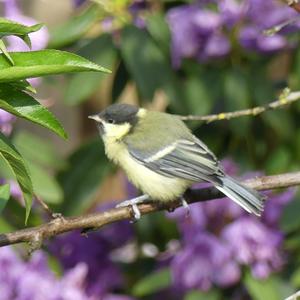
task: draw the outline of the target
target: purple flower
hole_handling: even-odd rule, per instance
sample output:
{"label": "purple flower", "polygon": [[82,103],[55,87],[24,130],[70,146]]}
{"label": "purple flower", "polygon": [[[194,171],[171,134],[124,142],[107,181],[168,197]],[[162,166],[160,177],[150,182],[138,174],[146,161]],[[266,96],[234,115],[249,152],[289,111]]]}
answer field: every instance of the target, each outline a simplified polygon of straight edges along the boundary
{"label": "purple flower", "polygon": [[224,57],[230,53],[231,47],[230,40],[238,41],[243,47],[249,50],[265,53],[275,52],[282,49],[293,46],[293,43],[289,43],[285,34],[291,31],[299,30],[300,24],[296,23],[292,26],[290,25],[284,30],[272,36],[266,36],[262,34],[264,30],[296,17],[297,13],[286,5],[275,0],[266,1],[258,0],[222,0],[213,4],[204,2],[187,5],[183,5],[170,9],[167,14],[167,18],[170,28],[172,36],[172,46],[171,48],[172,60],[174,67],[179,68],[182,58],[193,58],[199,60],[208,60],[212,58]]}
{"label": "purple flower", "polygon": [[[283,208],[295,195],[295,189],[289,189],[284,192],[276,194],[269,192],[264,214],[261,219],[250,215],[228,198],[192,204],[190,217],[186,217],[184,209],[180,209],[169,215],[176,220],[181,234],[182,249],[174,255],[171,265],[175,287],[182,291],[192,288],[207,290],[213,285],[226,286],[232,285],[240,280],[241,267],[247,265],[251,270],[253,275],[258,278],[265,278],[282,267],[285,261],[285,257],[282,247],[283,235],[279,228],[278,224]],[[222,164],[226,172],[233,176],[237,174],[237,167],[232,160],[224,160]],[[203,187],[203,184],[196,184],[194,188]]]}
{"label": "purple flower", "polygon": [[84,293],[84,282],[87,270],[85,264],[79,264],[68,272],[60,279],[55,276],[53,272],[49,270],[46,257],[44,253],[40,251],[35,252],[32,257],[28,262],[25,262],[14,252],[12,247],[0,248],[0,291],[1,299],[20,300],[37,300],[41,299],[48,300],[93,300]]}
{"label": "purple flower", "polygon": [[13,124],[16,118],[16,117],[4,110],[0,109],[0,130],[3,134],[7,135],[11,135],[10,134],[13,128]]}
{"label": "purple flower", "polygon": [[[51,244],[51,250],[59,259],[66,270],[71,269],[79,263],[83,263],[88,267],[86,281],[87,290],[89,295],[103,295],[122,285],[123,281],[122,275],[120,270],[116,263],[111,260],[110,255],[111,251],[120,247],[130,240],[132,236],[132,226],[128,222],[124,221],[106,227],[97,232],[89,233],[87,239],[78,232],[73,232],[57,238],[53,244]],[[103,206],[98,210],[105,210],[114,205],[110,203],[111,204]]]}
{"label": "purple flower", "polygon": [[280,247],[283,236],[279,231],[269,228],[255,218],[248,216],[241,218],[226,226],[220,235],[232,248],[234,260],[243,265],[250,265],[252,273],[255,277],[262,278],[268,277],[270,273],[278,270],[283,265],[284,261],[280,251]]}
{"label": "purple flower", "polygon": [[134,300],[134,298],[128,296],[116,294],[108,294],[104,296],[102,300]]}
{"label": "purple flower", "polygon": [[210,36],[207,41],[203,50],[200,54],[199,58],[201,59],[203,57],[204,59],[209,58],[216,57],[214,58],[221,57],[222,57],[226,55],[230,52],[231,47],[230,43],[228,39],[225,35],[221,34],[215,34]]}
{"label": "purple flower", "polygon": [[234,25],[243,18],[246,12],[247,8],[247,1],[231,0],[220,0],[218,6],[219,10],[222,17],[223,22],[231,28]]}
{"label": "purple flower", "polygon": [[266,193],[267,197],[269,197],[265,205],[264,214],[263,212],[262,218],[263,222],[269,226],[276,229],[278,228],[278,224],[284,207],[286,205],[293,199],[296,193],[296,189],[294,188],[290,188],[283,192],[277,193],[270,192]]}
{"label": "purple flower", "polygon": [[75,7],[79,7],[80,6],[88,0],[73,0],[73,3]]}
{"label": "purple flower", "polygon": [[175,288],[186,290],[193,289],[209,290],[214,283],[224,286],[230,285],[238,281],[240,277],[240,271],[236,263],[229,260],[230,256],[230,249],[218,239],[214,236],[208,233],[203,232],[196,235],[193,241],[190,241],[174,258],[171,265]]}
{"label": "purple flower", "polygon": [[[167,17],[172,33],[172,58],[174,67],[179,67],[182,58],[184,57],[188,58],[195,57],[199,58],[208,56],[211,57],[217,57],[228,53],[230,46],[226,41],[227,39],[221,35],[215,39],[210,40],[210,44],[207,42],[213,33],[218,30],[221,24],[221,19],[219,15],[213,11],[201,9],[196,5],[184,5],[170,10]],[[219,52],[218,50],[218,43],[221,43]]]}

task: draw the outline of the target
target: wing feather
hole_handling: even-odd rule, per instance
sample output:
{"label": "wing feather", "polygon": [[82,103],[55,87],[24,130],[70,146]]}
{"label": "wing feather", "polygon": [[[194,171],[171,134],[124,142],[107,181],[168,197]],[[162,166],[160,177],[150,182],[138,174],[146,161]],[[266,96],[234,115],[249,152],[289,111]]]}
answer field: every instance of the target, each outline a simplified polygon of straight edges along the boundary
{"label": "wing feather", "polygon": [[129,146],[129,151],[131,155],[146,167],[167,177],[177,177],[193,181],[208,181],[219,185],[221,182],[218,176],[223,175],[223,172],[219,165],[219,163],[213,153],[201,141],[194,137],[194,140],[189,140],[181,139],[169,146],[161,149],[155,154],[150,156],[148,155],[143,155],[142,150],[136,151]]}

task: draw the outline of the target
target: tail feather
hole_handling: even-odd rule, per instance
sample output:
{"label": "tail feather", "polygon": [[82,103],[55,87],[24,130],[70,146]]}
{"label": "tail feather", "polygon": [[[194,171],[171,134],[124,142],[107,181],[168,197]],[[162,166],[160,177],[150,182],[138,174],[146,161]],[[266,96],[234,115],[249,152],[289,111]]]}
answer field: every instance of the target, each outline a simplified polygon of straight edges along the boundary
{"label": "tail feather", "polygon": [[264,204],[264,196],[260,194],[256,191],[246,187],[231,177],[229,176],[219,177],[222,182],[222,186],[215,186],[223,193],[242,207],[250,213],[254,213],[255,215],[260,216],[263,210]]}

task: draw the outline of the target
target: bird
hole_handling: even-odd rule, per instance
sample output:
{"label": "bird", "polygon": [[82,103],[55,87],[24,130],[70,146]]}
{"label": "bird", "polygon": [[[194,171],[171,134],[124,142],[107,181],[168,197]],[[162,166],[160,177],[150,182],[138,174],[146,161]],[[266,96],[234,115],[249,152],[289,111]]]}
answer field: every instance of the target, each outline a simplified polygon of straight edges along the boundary
{"label": "bird", "polygon": [[139,219],[141,215],[137,205],[143,203],[148,203],[152,201],[166,202],[180,199],[185,207],[189,206],[183,197],[184,192],[194,184],[200,182],[206,182],[211,184],[249,213],[260,216],[263,211],[265,197],[256,191],[245,186],[237,180],[226,174],[217,158],[201,140],[197,138],[178,116],[162,112],[154,111],[123,103],[117,103],[109,106],[99,113],[88,117],[95,121],[100,135],[104,143],[105,152],[108,158],[124,170],[128,178],[143,194],[138,197],[124,201],[116,207],[124,207],[131,206],[134,212],[135,219]]}

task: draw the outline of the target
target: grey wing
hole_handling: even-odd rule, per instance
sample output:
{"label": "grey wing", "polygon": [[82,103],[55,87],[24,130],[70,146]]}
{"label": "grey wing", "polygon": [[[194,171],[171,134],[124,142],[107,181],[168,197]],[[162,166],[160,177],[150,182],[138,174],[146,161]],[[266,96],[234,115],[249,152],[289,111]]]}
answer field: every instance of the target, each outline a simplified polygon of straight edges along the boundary
{"label": "grey wing", "polygon": [[164,148],[161,149],[154,154],[149,155],[149,154],[137,149],[133,149],[129,146],[129,151],[132,156],[146,167],[164,176],[171,177],[181,178],[196,182],[203,181],[207,181],[216,184],[220,184],[222,183],[219,177],[224,175],[223,171],[219,165],[218,161],[214,155],[207,147],[207,146],[195,137],[191,140],[181,139]]}

